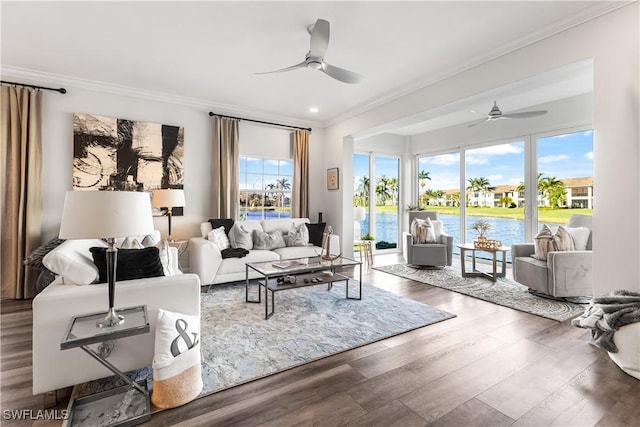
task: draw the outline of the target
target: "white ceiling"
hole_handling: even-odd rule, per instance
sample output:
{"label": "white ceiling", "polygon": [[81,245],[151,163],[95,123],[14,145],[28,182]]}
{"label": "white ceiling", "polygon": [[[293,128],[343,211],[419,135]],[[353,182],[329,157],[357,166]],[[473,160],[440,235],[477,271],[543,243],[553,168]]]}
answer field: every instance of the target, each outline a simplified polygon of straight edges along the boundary
{"label": "white ceiling", "polygon": [[[518,48],[617,7],[619,3],[605,1],[389,2],[144,2],[1,2],[1,58],[3,78],[27,78],[79,86],[98,83],[114,87],[168,95],[202,105],[217,112],[325,126]],[[366,80],[356,86],[342,83],[316,71],[303,69],[285,73],[258,75],[254,72],[274,70],[301,62],[309,48],[309,35],[305,29],[319,17],[331,23],[331,38],[325,62],[363,74]],[[412,134],[464,119],[455,111],[468,113],[469,106],[486,113],[492,107],[487,98],[471,100],[476,104],[449,106],[418,119],[431,120],[431,124],[414,125],[417,119],[397,127],[397,133]],[[508,105],[501,105],[503,112],[525,107],[515,94],[532,90],[522,84],[501,90]],[[568,96],[558,91],[571,85],[554,84],[554,97]],[[320,108],[318,113],[309,113],[311,105]]]}

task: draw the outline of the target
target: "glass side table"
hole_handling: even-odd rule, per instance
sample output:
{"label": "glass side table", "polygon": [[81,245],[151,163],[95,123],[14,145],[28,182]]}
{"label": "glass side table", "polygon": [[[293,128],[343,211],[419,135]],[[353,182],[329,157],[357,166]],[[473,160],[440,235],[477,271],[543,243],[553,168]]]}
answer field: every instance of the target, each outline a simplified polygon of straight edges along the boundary
{"label": "glass side table", "polygon": [[[131,426],[150,420],[150,401],[146,383],[137,383],[129,378],[112,364],[106,360],[113,347],[112,340],[148,333],[150,329],[147,312],[146,305],[115,310],[119,314],[125,317],[125,321],[121,324],[106,328],[96,327],[96,321],[104,317],[106,312],[95,313],[86,315],[73,316],[60,344],[61,350],[80,348],[108,369],[125,381],[127,385],[87,396],[71,400],[69,404],[70,416],[67,426],[89,426],[93,425],[110,426]],[[98,343],[102,344],[98,351],[93,350],[89,345]]]}

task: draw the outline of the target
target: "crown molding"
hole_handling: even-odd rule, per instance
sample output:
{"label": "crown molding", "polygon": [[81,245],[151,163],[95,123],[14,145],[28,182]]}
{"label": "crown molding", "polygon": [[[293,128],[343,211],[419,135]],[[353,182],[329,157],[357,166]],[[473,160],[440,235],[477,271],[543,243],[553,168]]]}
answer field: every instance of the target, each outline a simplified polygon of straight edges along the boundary
{"label": "crown molding", "polygon": [[503,56],[514,52],[540,41],[627,6],[637,2],[637,0],[630,0],[626,1],[615,1],[599,4],[588,10],[555,23],[519,39],[510,42],[497,49],[476,57],[452,69],[437,75],[432,75],[390,91],[386,94],[378,97],[373,101],[357,106],[322,123],[322,127],[327,128],[360,115],[366,112],[437,83],[472,69]]}
{"label": "crown molding", "polygon": [[205,99],[194,98],[114,84],[87,79],[11,66],[2,65],[0,73],[3,79],[19,80],[20,82],[41,85],[65,86],[85,90],[101,92],[113,95],[130,97],[157,102],[167,103],[199,109],[227,115],[239,116],[257,120],[272,122],[281,122],[294,126],[318,128],[323,126],[319,121],[304,121],[295,118],[275,115],[234,105],[217,102]]}

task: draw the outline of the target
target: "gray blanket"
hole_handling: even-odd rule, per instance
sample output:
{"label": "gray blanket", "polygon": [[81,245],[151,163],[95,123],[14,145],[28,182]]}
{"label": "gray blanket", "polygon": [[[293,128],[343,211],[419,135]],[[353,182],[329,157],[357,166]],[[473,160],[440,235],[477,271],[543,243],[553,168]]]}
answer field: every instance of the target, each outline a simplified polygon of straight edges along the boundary
{"label": "gray blanket", "polygon": [[578,327],[591,329],[592,339],[592,344],[609,352],[616,353],[618,350],[613,340],[614,333],[622,326],[636,322],[640,322],[640,293],[622,290],[617,290],[601,297],[595,297],[585,311],[581,316],[572,320],[572,325]]}

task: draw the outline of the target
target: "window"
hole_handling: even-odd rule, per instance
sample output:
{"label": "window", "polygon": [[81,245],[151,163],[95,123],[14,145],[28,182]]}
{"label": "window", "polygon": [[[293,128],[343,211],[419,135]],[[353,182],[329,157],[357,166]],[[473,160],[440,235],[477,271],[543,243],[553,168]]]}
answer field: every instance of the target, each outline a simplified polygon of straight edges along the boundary
{"label": "window", "polygon": [[593,130],[582,130],[577,132],[549,135],[537,139],[538,205],[538,230],[544,224],[560,224],[555,219],[559,209],[571,209],[571,213],[581,213],[591,215],[593,206]]}
{"label": "window", "polygon": [[257,158],[241,156],[239,160],[239,184],[240,192],[239,196],[240,210],[239,218],[243,220],[247,219],[256,220],[278,218],[289,218],[291,214],[291,195],[293,176],[293,161],[289,159],[283,160],[275,159]]}

